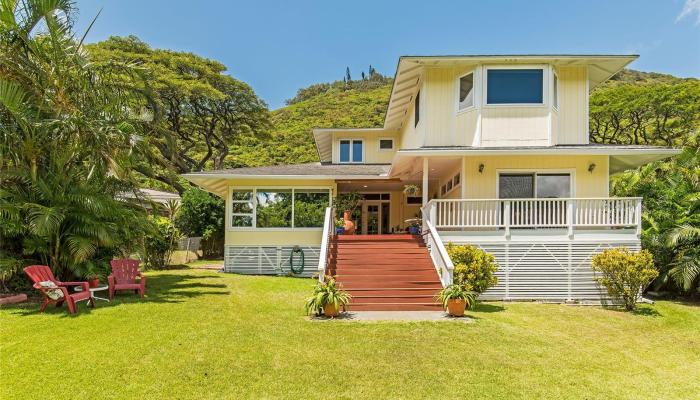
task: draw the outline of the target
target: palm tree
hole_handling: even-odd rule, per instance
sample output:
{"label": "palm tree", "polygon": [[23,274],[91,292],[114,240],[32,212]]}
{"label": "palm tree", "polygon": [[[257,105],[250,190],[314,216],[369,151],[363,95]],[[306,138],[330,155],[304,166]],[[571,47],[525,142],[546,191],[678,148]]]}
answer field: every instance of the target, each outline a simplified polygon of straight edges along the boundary
{"label": "palm tree", "polygon": [[0,243],[0,267],[19,266],[24,258],[37,259],[49,264],[58,275],[74,273],[101,249],[118,247],[129,239],[124,227],[134,227],[140,213],[124,202],[115,200],[113,194],[133,188],[134,182],[129,170],[140,150],[135,134],[143,127],[140,106],[147,94],[134,83],[140,74],[137,67],[112,62],[92,63],[82,46],[83,38],[72,33],[73,2],[66,0],[0,0],[0,225],[3,238]]}

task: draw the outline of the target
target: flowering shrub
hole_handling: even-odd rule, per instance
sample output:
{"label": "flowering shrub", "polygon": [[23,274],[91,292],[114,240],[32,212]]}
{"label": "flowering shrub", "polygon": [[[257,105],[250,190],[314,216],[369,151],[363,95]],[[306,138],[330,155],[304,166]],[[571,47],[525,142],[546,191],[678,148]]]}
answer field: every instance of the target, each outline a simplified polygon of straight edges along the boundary
{"label": "flowering shrub", "polygon": [[498,280],[494,274],[497,270],[498,266],[493,255],[477,247],[470,245],[455,245],[449,242],[446,249],[455,267],[454,272],[454,284],[464,286],[468,291],[472,291],[479,295],[491,287],[497,284]]}
{"label": "flowering shrub", "polygon": [[634,310],[636,303],[641,291],[654,279],[658,276],[658,272],[654,267],[652,254],[645,249],[635,253],[626,248],[614,248],[605,250],[592,258],[592,269],[599,274],[595,279],[599,284],[606,287],[608,294],[612,297],[619,300],[623,303],[626,310]]}

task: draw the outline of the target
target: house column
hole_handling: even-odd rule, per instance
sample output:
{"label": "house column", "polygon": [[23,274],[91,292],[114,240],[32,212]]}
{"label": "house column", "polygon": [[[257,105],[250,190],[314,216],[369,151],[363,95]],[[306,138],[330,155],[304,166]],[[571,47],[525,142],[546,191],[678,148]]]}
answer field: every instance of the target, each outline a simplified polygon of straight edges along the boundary
{"label": "house column", "polygon": [[422,185],[421,189],[422,197],[422,205],[424,208],[427,204],[429,199],[428,195],[429,191],[429,179],[428,181],[429,175],[429,165],[428,158],[423,158],[423,168]]}

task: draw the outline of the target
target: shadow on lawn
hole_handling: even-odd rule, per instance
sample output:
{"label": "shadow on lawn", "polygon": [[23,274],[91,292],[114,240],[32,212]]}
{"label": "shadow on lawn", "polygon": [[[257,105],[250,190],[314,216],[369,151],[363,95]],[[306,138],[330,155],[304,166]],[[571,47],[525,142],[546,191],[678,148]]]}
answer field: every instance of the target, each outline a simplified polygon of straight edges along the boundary
{"label": "shadow on lawn", "polygon": [[505,307],[501,305],[487,303],[481,302],[477,302],[476,306],[472,311],[471,309],[472,312],[481,313],[492,313],[505,311]]}
{"label": "shadow on lawn", "polygon": [[[65,303],[60,309],[51,304],[45,309],[45,314],[60,314],[64,317],[76,318],[85,315],[90,315],[92,311],[115,306],[143,303],[179,303],[191,298],[207,295],[230,295],[230,290],[220,290],[228,287],[224,284],[205,282],[214,279],[220,279],[220,276],[192,276],[177,274],[147,275],[146,296],[143,298],[131,291],[121,291],[116,293],[113,301],[108,302],[97,299],[95,308],[88,307],[85,301],[78,302],[78,312],[73,315],[69,314]],[[27,316],[39,314],[39,303],[41,299],[37,298],[32,301],[3,308],[16,313],[21,316]],[[102,291],[95,294],[99,297],[107,297],[107,291]]]}

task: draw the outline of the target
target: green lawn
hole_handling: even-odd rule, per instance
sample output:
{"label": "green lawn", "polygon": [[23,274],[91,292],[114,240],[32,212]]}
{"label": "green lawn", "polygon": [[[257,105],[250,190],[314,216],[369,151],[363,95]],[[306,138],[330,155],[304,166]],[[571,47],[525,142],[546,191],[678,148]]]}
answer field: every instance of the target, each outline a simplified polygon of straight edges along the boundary
{"label": "green lawn", "polygon": [[185,269],[150,273],[146,299],[122,293],[114,304],[101,302],[93,311],[81,304],[79,316],[71,317],[63,310],[50,309],[46,314],[37,314],[37,304],[0,310],[0,399],[87,398],[114,399],[219,398],[438,398],[579,398],[583,399],[696,398],[700,397],[700,307],[667,302],[642,307],[637,315],[602,308],[524,303],[486,303],[470,314],[476,323],[446,322],[399,323],[311,322],[302,315],[303,302],[314,282],[308,279],[243,276]]}

